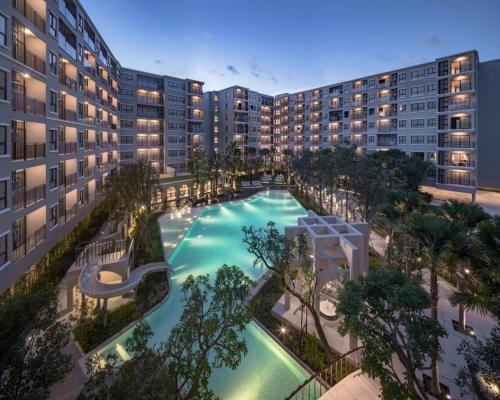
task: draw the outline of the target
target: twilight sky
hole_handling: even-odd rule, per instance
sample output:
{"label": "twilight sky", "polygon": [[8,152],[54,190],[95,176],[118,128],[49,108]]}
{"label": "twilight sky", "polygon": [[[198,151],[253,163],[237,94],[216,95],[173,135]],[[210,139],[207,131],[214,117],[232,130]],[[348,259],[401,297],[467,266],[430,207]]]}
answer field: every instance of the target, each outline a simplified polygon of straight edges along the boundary
{"label": "twilight sky", "polygon": [[205,82],[205,90],[221,89],[236,84],[269,94],[292,92],[432,60],[437,57],[472,49],[479,51],[481,61],[500,58],[500,0],[273,0],[168,0],[80,0],[122,66],[163,74],[197,79]]}

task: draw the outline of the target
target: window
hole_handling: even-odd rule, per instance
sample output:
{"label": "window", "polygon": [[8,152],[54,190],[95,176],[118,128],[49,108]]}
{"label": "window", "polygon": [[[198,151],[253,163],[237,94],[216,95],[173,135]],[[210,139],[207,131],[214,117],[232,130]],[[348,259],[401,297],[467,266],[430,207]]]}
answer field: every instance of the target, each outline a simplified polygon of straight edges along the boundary
{"label": "window", "polygon": [[427,74],[429,75],[433,75],[437,73],[437,69],[434,65],[433,67],[428,67],[427,70]]}
{"label": "window", "polygon": [[368,125],[369,129],[374,129],[375,127],[375,123],[374,121],[370,121]]}
{"label": "window", "polygon": [[423,128],[425,120],[423,119],[414,119],[416,120],[411,120],[411,128]]}
{"label": "window", "polygon": [[0,99],[2,100],[6,100],[7,98],[7,71],[3,70],[0,70]]}
{"label": "window", "polygon": [[51,13],[49,13],[49,32],[53,37],[57,37],[57,18]]}
{"label": "window", "polygon": [[49,150],[57,150],[58,148],[58,130],[56,129],[50,129],[49,146]]}
{"label": "window", "polygon": [[6,234],[0,237],[0,266],[4,264],[8,261],[7,252],[7,234]]}
{"label": "window", "polygon": [[133,159],[133,154],[135,154],[131,151],[123,151],[125,152],[120,152],[120,159],[123,160],[127,160]]}
{"label": "window", "polygon": [[406,143],[406,136],[399,136],[398,138],[398,142],[404,144],[402,143]]}
{"label": "window", "polygon": [[120,77],[122,80],[129,81],[133,81],[133,74],[122,72],[120,73]]}
{"label": "window", "polygon": [[349,111],[344,111],[344,118],[349,118]]}
{"label": "window", "polygon": [[78,175],[79,177],[83,177],[84,173],[84,161],[82,160],[78,160]]}
{"label": "window", "polygon": [[133,121],[131,120],[122,120],[121,118],[120,123],[120,127],[123,128],[132,128],[133,126]]}
{"label": "window", "polygon": [[4,155],[7,154],[7,127],[5,126],[0,126],[0,155]]}
{"label": "window", "polygon": [[427,143],[430,144],[435,144],[436,142],[436,136],[434,135],[431,135],[427,136]]}
{"label": "window", "polygon": [[367,113],[371,116],[374,115],[374,110],[375,112],[374,108],[369,108],[369,112]]}
{"label": "window", "polygon": [[0,181],[0,210],[7,208],[7,180],[2,180],[4,181]]}
{"label": "window", "polygon": [[407,124],[406,126],[406,120],[399,120],[399,127],[402,128],[406,128]]}
{"label": "window", "polygon": [[120,144],[133,144],[133,136],[120,136]]}
{"label": "window", "polygon": [[50,90],[50,95],[49,110],[54,113],[57,113],[57,107],[58,97],[57,92],[51,91]]}
{"label": "window", "polygon": [[78,134],[78,146],[79,148],[83,148],[84,146],[84,133],[83,131],[79,131]]}
{"label": "window", "polygon": [[399,107],[399,111],[401,112],[405,112],[406,110],[406,104],[400,104]]}
{"label": "window", "polygon": [[7,44],[7,19],[4,15],[0,14],[0,44],[4,45],[5,47]]}
{"label": "window", "polygon": [[425,69],[418,69],[420,70],[412,71],[411,74],[411,78],[412,80],[417,79],[421,79],[425,77]]}
{"label": "window", "polygon": [[406,96],[407,92],[406,93],[406,89],[399,89],[399,95],[402,96]]}
{"label": "window", "polygon": [[412,112],[416,112],[425,110],[425,103],[423,102],[419,102],[421,103],[412,103],[411,106],[411,110]]}
{"label": "window", "polygon": [[435,83],[431,83],[433,84],[428,84],[427,88],[428,92],[432,92],[437,91],[437,84]]}
{"label": "window", "polygon": [[424,93],[425,93],[425,86],[416,86],[411,88],[411,95],[413,96],[420,95]]}
{"label": "window", "polygon": [[133,97],[134,95],[134,90],[126,88],[122,88],[120,92],[121,95],[124,96],[129,97]]}
{"label": "window", "polygon": [[399,75],[399,81],[405,81],[407,79],[407,75],[406,73],[402,73],[400,74]]}
{"label": "window", "polygon": [[53,167],[49,169],[49,189],[52,189],[57,187],[58,183],[57,184],[58,173],[58,169],[57,167]]}
{"label": "window", "polygon": [[368,136],[368,142],[370,143],[374,143],[374,140],[375,136]]}
{"label": "window", "polygon": [[124,104],[120,103],[119,108],[121,112],[128,113],[132,113],[133,111],[133,105],[128,104]]}
{"label": "window", "polygon": [[49,228],[51,228],[57,225],[58,208],[57,204],[51,207],[50,206],[49,217]]}
{"label": "window", "polygon": [[411,136],[411,144],[424,144],[425,136]]}
{"label": "window", "polygon": [[374,101],[375,97],[375,94],[373,93],[369,93],[369,101]]}
{"label": "window", "polygon": [[83,74],[79,73],[78,76],[78,86],[79,90],[83,91],[84,89],[84,79]]}
{"label": "window", "polygon": [[58,59],[57,55],[52,52],[49,52],[49,68],[51,73],[55,75],[57,75],[58,63]]}
{"label": "window", "polygon": [[431,118],[427,120],[427,126],[430,127],[436,127],[437,125],[437,119],[435,118]]}
{"label": "window", "polygon": [[429,101],[427,104],[427,108],[430,110],[436,109],[437,103],[436,101]]}
{"label": "window", "polygon": [[83,206],[84,202],[84,189],[80,189],[78,195],[78,204],[79,206]]}

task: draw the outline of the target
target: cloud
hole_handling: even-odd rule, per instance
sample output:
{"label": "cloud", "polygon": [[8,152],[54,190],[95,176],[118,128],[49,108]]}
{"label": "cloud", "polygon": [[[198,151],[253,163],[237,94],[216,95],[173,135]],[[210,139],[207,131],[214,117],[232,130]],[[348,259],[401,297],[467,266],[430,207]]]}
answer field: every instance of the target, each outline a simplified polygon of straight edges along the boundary
{"label": "cloud", "polygon": [[234,75],[238,75],[239,73],[235,66],[231,65],[227,65],[225,69]]}
{"label": "cloud", "polygon": [[223,77],[227,76],[227,74],[216,70],[214,69],[213,69],[209,71],[211,72],[211,73],[215,75]]}
{"label": "cloud", "polygon": [[439,46],[441,43],[442,42],[440,37],[436,34],[433,34],[425,38],[424,39],[424,44],[431,46]]}
{"label": "cloud", "polygon": [[263,71],[261,66],[259,65],[255,59],[251,60],[247,63],[249,64],[251,73],[254,77],[259,78],[261,77]]}
{"label": "cloud", "polygon": [[162,64],[163,62],[163,60],[157,59],[154,60],[155,64]]}
{"label": "cloud", "polygon": [[380,61],[387,62],[387,61],[391,61],[395,58],[385,53],[377,53],[375,56],[376,59]]}
{"label": "cloud", "polygon": [[271,76],[270,79],[273,83],[277,83],[279,82],[277,78],[273,76]]}

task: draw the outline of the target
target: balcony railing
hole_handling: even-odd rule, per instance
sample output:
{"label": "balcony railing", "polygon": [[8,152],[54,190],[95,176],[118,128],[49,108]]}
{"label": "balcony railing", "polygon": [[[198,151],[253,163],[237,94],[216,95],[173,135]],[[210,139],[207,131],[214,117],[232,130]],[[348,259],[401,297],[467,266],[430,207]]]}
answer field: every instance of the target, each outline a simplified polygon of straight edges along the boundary
{"label": "balcony railing", "polygon": [[72,142],[60,141],[58,145],[59,153],[60,154],[76,154],[77,144],[76,142]]}
{"label": "balcony railing", "polygon": [[474,167],[475,165],[475,161],[473,160],[454,160],[446,157],[438,160],[438,165],[444,166],[463,167]]}
{"label": "balcony railing", "polygon": [[84,170],[84,176],[88,178],[94,176],[96,173],[96,167],[94,166],[90,167],[85,167]]}
{"label": "balcony railing", "polygon": [[29,114],[44,116],[45,114],[45,102],[41,101],[37,99],[25,96],[23,93],[13,90],[13,111],[20,111]]}
{"label": "balcony railing", "polygon": [[72,185],[76,184],[77,178],[77,172],[65,175],[64,176],[63,181],[61,186],[68,187]]}
{"label": "balcony railing", "polygon": [[84,144],[84,149],[87,150],[94,150],[96,147],[96,142],[94,141],[86,141]]}
{"label": "balcony railing", "polygon": [[65,217],[66,221],[67,221],[76,215],[77,211],[77,204],[75,203],[74,205],[67,208],[66,207],[65,213]]}
{"label": "balcony railing", "polygon": [[25,44],[17,40],[13,44],[13,57],[17,60],[39,72],[45,75],[46,67],[46,62],[41,58],[31,51],[26,48]]}
{"label": "balcony railing", "polygon": [[377,146],[397,146],[397,140],[395,139],[388,139],[378,138],[377,142]]}
{"label": "balcony railing", "polygon": [[65,36],[64,35],[60,30],[59,32],[58,39],[58,43],[61,48],[73,59],[76,60],[77,53],[75,47],[67,41]]}
{"label": "balcony railing", "polygon": [[475,186],[475,181],[471,173],[466,171],[463,171],[457,174],[452,171],[443,171],[448,173],[438,173],[438,183],[443,184],[457,185],[466,186]]}
{"label": "balcony railing", "polygon": [[163,98],[160,96],[138,95],[137,98],[137,102],[140,103],[144,104],[161,105],[163,104]]}
{"label": "balcony railing", "polygon": [[45,33],[46,25],[45,19],[39,14],[36,11],[26,0],[13,0],[13,7],[19,12],[25,16],[30,22],[44,33]]}
{"label": "balcony railing", "polygon": [[95,66],[90,65],[90,63],[85,59],[84,61],[85,71],[91,75],[95,77],[96,75],[96,70]]}
{"label": "balcony railing", "polygon": [[31,143],[13,142],[12,157],[13,160],[23,160],[43,158],[45,157],[45,143]]}
{"label": "balcony railing", "polygon": [[465,81],[459,81],[459,83],[452,82],[451,89],[451,93],[460,93],[465,91],[469,91],[473,89],[472,84],[469,80]]}
{"label": "balcony railing", "polygon": [[451,138],[444,139],[440,139],[438,142],[438,147],[443,148],[455,148],[460,149],[475,148],[475,141],[468,137],[449,137]]}
{"label": "balcony railing", "polygon": [[203,120],[203,115],[197,114],[190,114],[192,115],[188,115],[188,119],[192,120],[201,121]]}
{"label": "balcony railing", "polygon": [[64,74],[64,73],[60,68],[59,73],[59,83],[60,83],[66,86],[71,89],[76,91],[77,89],[77,81],[74,79]]}
{"label": "balcony railing", "polygon": [[46,225],[43,225],[43,226],[34,231],[33,233],[26,238],[26,250],[27,254],[29,252],[37,246],[44,240],[45,240],[46,234]]}
{"label": "balcony railing", "polygon": [[450,99],[447,108],[448,111],[459,111],[468,110],[474,108],[475,104],[471,99]]}
{"label": "balcony railing", "polygon": [[397,131],[397,126],[395,125],[379,125],[377,129],[378,132],[380,133],[384,133],[393,132]]}
{"label": "balcony railing", "polygon": [[468,61],[459,62],[455,63],[452,63],[451,68],[451,74],[459,74],[472,71],[472,63],[469,59]]}
{"label": "balcony railing", "polygon": [[14,189],[12,195],[12,207],[14,211],[15,211],[28,206],[40,200],[45,198],[45,189],[47,185],[43,184],[29,189],[24,188]]}
{"label": "balcony railing", "polygon": [[59,110],[59,118],[64,120],[69,121],[75,122],[77,119],[77,112],[69,109],[61,108]]}

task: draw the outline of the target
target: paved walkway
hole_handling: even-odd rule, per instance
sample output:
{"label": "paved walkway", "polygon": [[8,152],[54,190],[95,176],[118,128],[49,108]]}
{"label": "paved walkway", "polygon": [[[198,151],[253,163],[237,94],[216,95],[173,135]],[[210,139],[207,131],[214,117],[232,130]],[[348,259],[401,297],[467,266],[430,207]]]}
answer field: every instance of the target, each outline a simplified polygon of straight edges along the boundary
{"label": "paved walkway", "polygon": [[[493,215],[500,215],[500,193],[498,192],[479,190],[476,195],[476,203],[481,206],[482,206],[485,211]],[[439,204],[448,199],[455,199],[469,203],[471,202],[471,195],[467,193],[463,193],[450,191],[439,189],[432,187],[424,186],[420,189],[433,195],[435,204]]]}
{"label": "paved walkway", "polygon": [[379,400],[380,387],[378,383],[370,378],[359,370],[352,373],[343,379],[323,395],[319,400]]}

